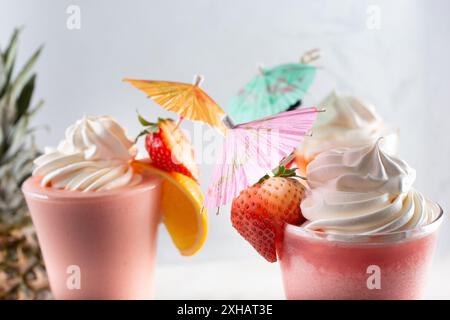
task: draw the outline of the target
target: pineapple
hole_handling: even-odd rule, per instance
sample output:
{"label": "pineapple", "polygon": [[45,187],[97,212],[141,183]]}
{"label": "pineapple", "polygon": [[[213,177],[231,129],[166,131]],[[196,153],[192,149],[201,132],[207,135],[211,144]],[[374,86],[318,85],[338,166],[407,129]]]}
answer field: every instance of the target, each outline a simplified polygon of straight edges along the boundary
{"label": "pineapple", "polygon": [[20,30],[15,30],[5,51],[0,50],[0,299],[46,299],[50,297],[50,293],[46,274],[40,250],[23,195],[20,189],[21,184],[31,173],[33,160],[38,154],[33,135],[35,129],[30,127],[30,119],[42,105],[42,100],[34,108],[30,106],[36,78],[36,74],[30,74],[32,68],[39,56],[42,48],[38,49],[18,72],[13,71],[15,63],[18,40]]}

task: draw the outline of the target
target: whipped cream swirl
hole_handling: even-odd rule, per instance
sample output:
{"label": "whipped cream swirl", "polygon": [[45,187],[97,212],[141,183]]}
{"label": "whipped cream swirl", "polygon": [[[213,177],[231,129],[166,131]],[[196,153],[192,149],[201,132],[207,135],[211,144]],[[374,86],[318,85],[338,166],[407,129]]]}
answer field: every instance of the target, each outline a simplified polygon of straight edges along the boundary
{"label": "whipped cream swirl", "polygon": [[383,137],[382,146],[385,151],[392,154],[397,154],[398,137],[397,130],[385,124],[381,118],[376,112],[373,106],[358,99],[352,96],[340,96],[333,90],[318,106],[325,108],[326,112],[319,114],[313,128],[311,137],[305,137],[298,149],[298,153],[307,159],[312,159],[319,153],[331,149],[345,147],[359,147],[374,143],[378,138]]}
{"label": "whipped cream swirl", "polygon": [[34,160],[35,168],[32,175],[41,178],[41,185],[59,189],[87,191],[97,191],[114,189],[128,185],[134,185],[140,182],[142,177],[134,173],[130,163],[136,155],[137,149],[133,141],[128,138],[124,129],[110,116],[89,117],[85,116],[67,129],[65,133],[65,138],[56,149],[47,148],[45,154]]}
{"label": "whipped cream swirl", "polygon": [[405,230],[428,224],[433,221],[435,212],[421,193],[411,188],[417,173],[404,161],[388,154],[380,148],[381,139],[368,147],[335,149],[321,153],[310,163],[307,169],[307,177],[310,188],[307,196],[302,202],[301,207],[304,217],[309,221],[304,226],[309,229],[319,230],[332,234],[374,234]]}

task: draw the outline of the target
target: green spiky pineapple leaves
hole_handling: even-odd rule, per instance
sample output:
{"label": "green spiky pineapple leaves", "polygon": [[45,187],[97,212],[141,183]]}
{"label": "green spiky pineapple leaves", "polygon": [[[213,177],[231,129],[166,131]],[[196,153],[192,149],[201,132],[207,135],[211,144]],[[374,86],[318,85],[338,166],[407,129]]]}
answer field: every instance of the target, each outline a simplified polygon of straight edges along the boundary
{"label": "green spiky pineapple leaves", "polygon": [[36,105],[32,106],[33,95],[36,82],[36,74],[32,70],[42,51],[42,47],[38,48],[25,63],[21,68],[17,68],[17,55],[19,38],[21,30],[17,28],[13,33],[4,51],[0,47],[0,191],[0,225],[6,226],[16,224],[26,217],[26,209],[20,190],[20,185],[31,173],[33,161],[38,154],[33,135],[35,129],[30,126],[30,119],[43,104],[43,101],[38,101]]}

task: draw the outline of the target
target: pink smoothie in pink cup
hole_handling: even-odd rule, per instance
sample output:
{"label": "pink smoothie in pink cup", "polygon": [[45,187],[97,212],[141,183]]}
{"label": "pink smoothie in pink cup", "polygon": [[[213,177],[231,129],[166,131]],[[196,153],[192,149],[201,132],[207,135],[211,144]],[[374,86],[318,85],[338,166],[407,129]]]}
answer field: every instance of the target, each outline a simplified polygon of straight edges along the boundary
{"label": "pink smoothie in pink cup", "polygon": [[57,299],[152,299],[154,294],[154,273],[156,253],[156,240],[158,225],[161,219],[160,209],[161,183],[158,177],[144,179],[137,185],[113,190],[85,193],[45,188],[40,185],[38,179],[32,177],[24,183],[23,189],[39,239],[53,295]]}
{"label": "pink smoothie in pink cup", "polygon": [[130,164],[137,152],[133,141],[127,137],[124,129],[112,118],[108,116],[85,117],[68,128],[64,140],[54,149],[47,149],[44,155],[35,160],[35,169],[32,177],[25,182],[22,188],[37,232],[53,295],[57,299],[151,299],[153,295],[153,275],[155,260],[157,227],[161,219],[160,207],[161,191],[161,180],[156,177],[144,177],[134,172]]}

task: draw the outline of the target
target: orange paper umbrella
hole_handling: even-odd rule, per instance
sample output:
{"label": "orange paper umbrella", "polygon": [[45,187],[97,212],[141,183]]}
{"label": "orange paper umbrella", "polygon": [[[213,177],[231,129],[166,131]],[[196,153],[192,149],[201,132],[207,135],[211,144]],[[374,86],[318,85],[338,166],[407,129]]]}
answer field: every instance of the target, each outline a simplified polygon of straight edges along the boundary
{"label": "orange paper umbrella", "polygon": [[128,82],[138,89],[142,90],[154,101],[165,109],[178,113],[181,119],[185,118],[190,120],[203,122],[225,133],[226,128],[222,121],[225,113],[218,104],[199,87],[202,77],[197,75],[193,84],[164,81],[145,80],[123,79]]}

